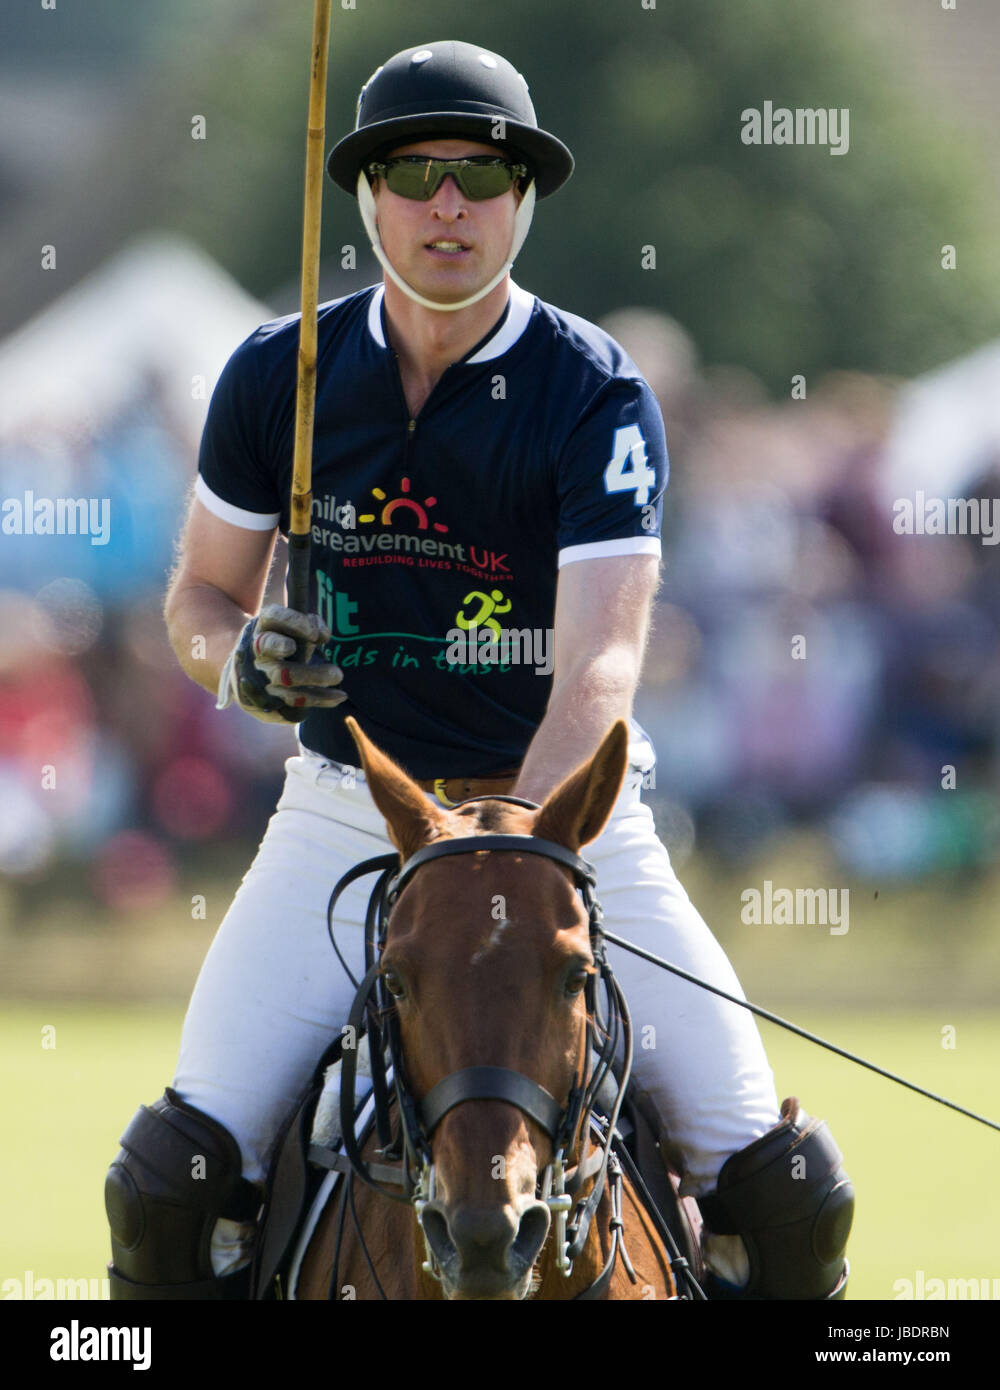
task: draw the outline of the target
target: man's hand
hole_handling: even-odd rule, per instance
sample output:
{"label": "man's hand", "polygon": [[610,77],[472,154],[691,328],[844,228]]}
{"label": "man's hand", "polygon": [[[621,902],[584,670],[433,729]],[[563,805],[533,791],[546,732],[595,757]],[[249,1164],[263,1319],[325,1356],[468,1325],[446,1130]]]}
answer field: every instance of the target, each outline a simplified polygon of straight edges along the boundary
{"label": "man's hand", "polygon": [[[313,708],[332,708],[348,698],[346,692],[332,688],[343,680],[340,668],[328,662],[311,660],[316,647],[329,640],[331,633],[316,614],[306,615],[278,605],[267,605],[243,629],[221,673],[216,709],[222,709],[235,702],[248,713],[267,722],[300,722]],[[294,654],[299,640],[305,644],[303,661],[291,662],[285,659]]]}

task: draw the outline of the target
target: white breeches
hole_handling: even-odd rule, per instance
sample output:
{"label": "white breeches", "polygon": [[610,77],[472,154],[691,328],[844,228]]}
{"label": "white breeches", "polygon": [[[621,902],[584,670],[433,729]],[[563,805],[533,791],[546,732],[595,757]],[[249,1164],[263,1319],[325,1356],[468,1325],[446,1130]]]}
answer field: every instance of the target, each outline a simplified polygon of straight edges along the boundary
{"label": "white breeches", "polygon": [[[307,1086],[320,1056],[345,1024],[354,991],[327,938],[326,912],[331,889],[341,875],[361,860],[393,850],[360,772],[353,787],[346,785],[341,767],[311,754],[289,758],[285,787],[266,834],[205,959],[186,1017],[174,1087],[181,1097],[225,1125],[239,1144],[248,1180],[265,1177],[276,1133]],[[754,1018],[748,1011],[610,945],[607,956],[629,1002],[635,1034],[634,1075],[684,1156],[687,1169],[681,1193],[695,1196],[710,1192],[725,1158],[759,1137],[780,1120],[774,1082]],[[631,770],[604,832],[581,851],[595,866],[606,928],[741,998],[742,992],[733,968],[673,873],[667,852],[656,836],[651,810],[640,800],[642,773]],[[351,885],[337,904],[337,943],[356,975],[361,977],[364,910],[375,878]]]}

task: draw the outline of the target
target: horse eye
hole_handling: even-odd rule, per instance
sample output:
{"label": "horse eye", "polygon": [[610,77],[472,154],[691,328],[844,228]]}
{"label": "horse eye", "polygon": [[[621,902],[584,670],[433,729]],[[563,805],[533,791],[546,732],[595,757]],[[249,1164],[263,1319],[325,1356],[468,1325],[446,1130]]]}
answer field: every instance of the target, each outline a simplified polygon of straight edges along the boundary
{"label": "horse eye", "polygon": [[585,969],[579,968],[573,971],[568,977],[565,986],[567,994],[574,995],[579,994],[585,988],[588,977],[588,973]]}
{"label": "horse eye", "polygon": [[395,971],[389,969],[384,972],[383,977],[386,989],[393,997],[400,998],[405,992],[402,981],[399,976]]}

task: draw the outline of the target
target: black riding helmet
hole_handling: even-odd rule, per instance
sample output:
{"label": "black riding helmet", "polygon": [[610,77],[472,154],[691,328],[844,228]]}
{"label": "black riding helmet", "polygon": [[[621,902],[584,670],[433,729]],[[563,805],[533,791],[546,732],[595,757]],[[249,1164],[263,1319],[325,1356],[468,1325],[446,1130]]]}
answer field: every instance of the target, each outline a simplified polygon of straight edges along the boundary
{"label": "black riding helmet", "polygon": [[359,96],[355,130],[340,141],[330,153],[327,166],[331,178],[344,190],[355,195],[359,170],[393,145],[431,138],[465,136],[519,155],[534,177],[537,199],[556,191],[571,175],[574,165],[572,154],[559,139],[539,128],[526,81],[505,58],[471,44],[451,40],[414,47],[394,55],[367,80]]}

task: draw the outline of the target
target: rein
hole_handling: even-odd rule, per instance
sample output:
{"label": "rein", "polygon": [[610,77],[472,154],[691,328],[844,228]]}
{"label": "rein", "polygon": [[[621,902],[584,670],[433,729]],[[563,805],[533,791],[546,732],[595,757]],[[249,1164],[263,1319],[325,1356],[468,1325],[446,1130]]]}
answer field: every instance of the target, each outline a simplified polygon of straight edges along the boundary
{"label": "rein", "polygon": [[651,963],[709,991],[850,1061],[867,1068],[884,1077],[993,1129],[1000,1131],[1000,1124],[901,1077],[806,1030],[757,1005],[728,993],[673,964],[607,931],[604,936],[608,942],[641,957]]}

